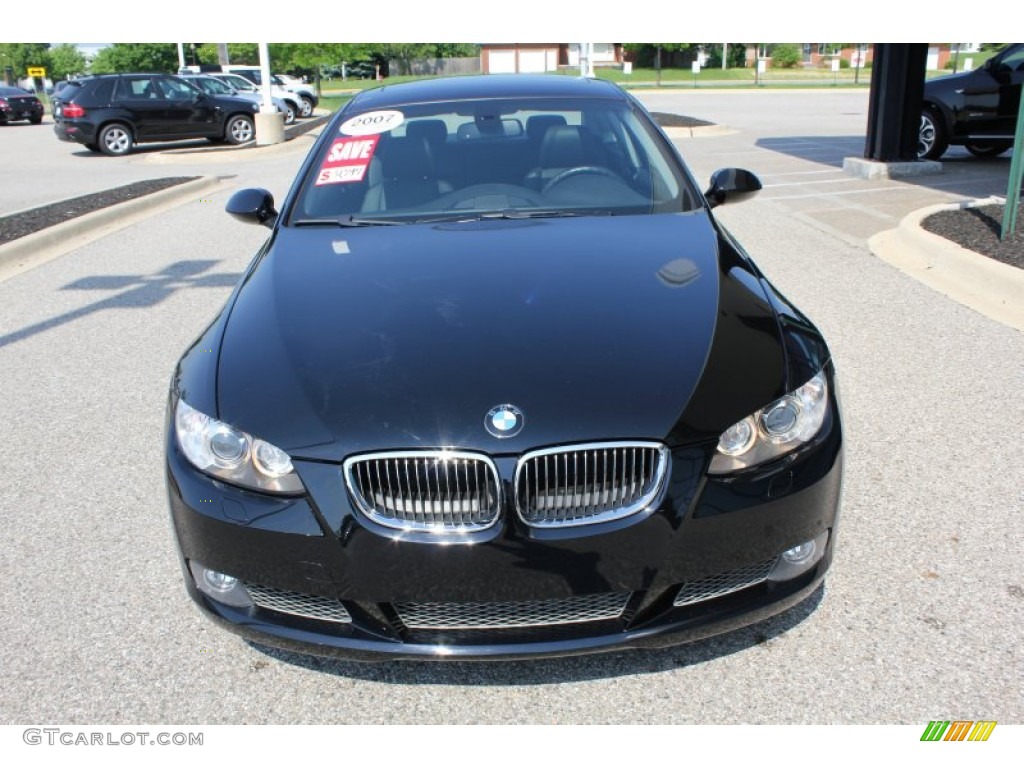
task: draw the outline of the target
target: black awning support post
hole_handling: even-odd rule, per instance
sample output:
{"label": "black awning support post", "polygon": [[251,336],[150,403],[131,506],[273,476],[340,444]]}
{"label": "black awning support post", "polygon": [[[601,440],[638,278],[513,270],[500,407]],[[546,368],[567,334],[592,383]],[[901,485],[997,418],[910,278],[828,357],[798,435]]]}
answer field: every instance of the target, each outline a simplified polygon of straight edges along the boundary
{"label": "black awning support post", "polygon": [[917,149],[928,48],[927,44],[900,43],[896,44],[875,44],[874,48],[866,141],[864,158],[882,162],[903,162],[917,160]]}

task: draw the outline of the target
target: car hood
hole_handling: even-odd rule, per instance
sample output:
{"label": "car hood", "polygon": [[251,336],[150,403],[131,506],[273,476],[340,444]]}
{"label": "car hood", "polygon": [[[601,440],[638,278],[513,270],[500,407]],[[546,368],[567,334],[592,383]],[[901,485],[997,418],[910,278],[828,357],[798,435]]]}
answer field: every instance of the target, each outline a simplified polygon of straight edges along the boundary
{"label": "car hood", "polygon": [[[301,457],[334,460],[359,451],[447,446],[502,454],[550,444],[618,439],[666,439],[699,383],[716,329],[720,290],[719,237],[705,210],[681,214],[465,222],[353,228],[281,227],[239,291],[223,334],[217,374],[218,417]],[[484,429],[485,416],[494,406],[509,403],[521,408],[526,424],[517,436],[498,440]]]}

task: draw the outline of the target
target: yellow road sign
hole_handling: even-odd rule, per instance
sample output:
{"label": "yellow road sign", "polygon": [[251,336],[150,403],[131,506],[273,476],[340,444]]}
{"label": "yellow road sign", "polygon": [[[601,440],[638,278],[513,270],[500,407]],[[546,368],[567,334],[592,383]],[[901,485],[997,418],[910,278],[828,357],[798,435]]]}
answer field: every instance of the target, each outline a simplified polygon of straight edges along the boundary
{"label": "yellow road sign", "polygon": [[29,77],[46,77],[46,69],[43,67],[28,67],[27,72]]}

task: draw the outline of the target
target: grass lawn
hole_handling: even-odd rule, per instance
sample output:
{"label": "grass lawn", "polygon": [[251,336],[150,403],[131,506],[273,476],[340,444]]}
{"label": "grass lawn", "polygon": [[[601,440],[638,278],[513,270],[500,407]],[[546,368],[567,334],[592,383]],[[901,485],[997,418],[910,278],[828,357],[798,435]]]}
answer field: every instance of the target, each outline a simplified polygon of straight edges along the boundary
{"label": "grass lawn", "polygon": [[342,107],[353,97],[349,94],[339,95],[329,95],[325,89],[319,103],[319,108],[330,110],[332,113],[339,110]]}

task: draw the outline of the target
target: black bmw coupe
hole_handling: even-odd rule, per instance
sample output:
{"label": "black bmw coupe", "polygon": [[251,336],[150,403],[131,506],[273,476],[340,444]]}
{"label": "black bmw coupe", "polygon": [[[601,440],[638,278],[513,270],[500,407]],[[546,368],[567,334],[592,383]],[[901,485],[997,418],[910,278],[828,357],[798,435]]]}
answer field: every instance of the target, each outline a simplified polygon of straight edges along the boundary
{"label": "black bmw coupe", "polygon": [[388,86],[356,95],[324,130],[280,207],[264,189],[239,190],[227,204],[235,218],[270,227],[270,235],[218,316],[184,354],[172,377],[166,432],[166,484],[188,592],[207,614],[230,630],[269,646],[355,659],[536,657],[669,645],[717,634],[779,613],[809,596],[823,580],[834,550],[841,479],[842,438],[833,363],[819,331],[772,286],[711,210],[753,194],[761,185],[747,170],[722,169],[702,194],[672,144],[633,97],[605,81],[548,76],[481,76]]}

